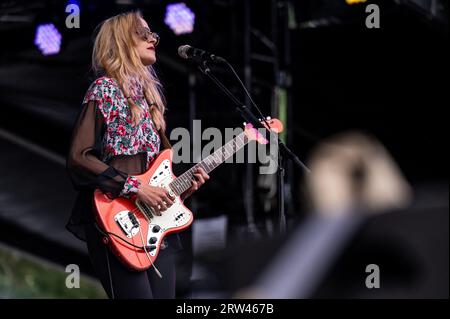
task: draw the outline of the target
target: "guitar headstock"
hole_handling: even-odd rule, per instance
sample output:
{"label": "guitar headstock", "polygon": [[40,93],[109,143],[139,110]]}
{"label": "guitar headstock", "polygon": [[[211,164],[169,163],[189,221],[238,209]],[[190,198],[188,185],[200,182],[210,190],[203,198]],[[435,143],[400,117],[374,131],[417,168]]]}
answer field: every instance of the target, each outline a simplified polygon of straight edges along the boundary
{"label": "guitar headstock", "polygon": [[[245,124],[244,122],[244,131],[246,135],[249,140],[254,140],[261,144],[268,144],[268,142],[266,138],[255,128],[254,129],[253,125],[250,123]],[[282,132],[283,130],[283,125],[280,120],[276,119],[269,118],[265,120],[267,121],[260,121],[261,124],[268,129],[278,134]]]}

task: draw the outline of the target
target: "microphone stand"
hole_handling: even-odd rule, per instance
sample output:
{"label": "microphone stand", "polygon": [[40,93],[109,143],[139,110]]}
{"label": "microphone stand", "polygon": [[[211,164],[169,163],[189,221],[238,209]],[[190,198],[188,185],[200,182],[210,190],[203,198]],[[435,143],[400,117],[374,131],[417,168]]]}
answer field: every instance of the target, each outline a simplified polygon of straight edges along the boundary
{"label": "microphone stand", "polygon": [[[286,223],[284,199],[284,173],[285,175],[282,153],[296,165],[307,173],[311,172],[305,164],[303,164],[300,160],[277,136],[278,150],[278,171],[277,175],[278,183],[278,212],[279,228],[280,234],[284,234],[286,231]],[[208,61],[206,60],[198,65],[199,70],[209,78],[214,83],[220,88],[223,93],[231,99],[236,106],[236,110],[246,122],[251,123],[256,128],[261,128],[266,129],[260,122],[253,112],[245,105],[239,101],[236,97],[211,71],[208,65]]]}

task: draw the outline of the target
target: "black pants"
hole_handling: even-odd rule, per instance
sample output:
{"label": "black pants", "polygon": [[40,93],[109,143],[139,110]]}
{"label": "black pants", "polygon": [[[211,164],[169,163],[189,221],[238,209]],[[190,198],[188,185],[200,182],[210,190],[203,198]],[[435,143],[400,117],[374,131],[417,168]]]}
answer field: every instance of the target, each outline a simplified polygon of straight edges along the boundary
{"label": "black pants", "polygon": [[175,298],[175,285],[176,281],[175,272],[175,252],[170,246],[160,251],[155,264],[162,276],[161,279],[152,267],[145,271],[135,272],[128,269],[122,264],[102,241],[102,236],[93,224],[92,226],[86,226],[85,232],[88,250],[94,269],[106,292],[111,299],[148,299]]}

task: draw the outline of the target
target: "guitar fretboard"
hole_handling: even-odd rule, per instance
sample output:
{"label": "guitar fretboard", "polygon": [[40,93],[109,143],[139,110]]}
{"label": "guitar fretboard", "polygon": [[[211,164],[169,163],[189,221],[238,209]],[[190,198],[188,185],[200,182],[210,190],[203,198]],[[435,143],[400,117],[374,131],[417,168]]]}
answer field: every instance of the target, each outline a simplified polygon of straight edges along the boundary
{"label": "guitar fretboard", "polygon": [[249,140],[244,132],[242,132],[237,136],[233,139],[228,142],[223,146],[192,167],[184,173],[171,182],[169,186],[178,196],[190,188],[192,184],[193,175],[199,167],[203,168],[207,174],[209,173],[224,162],[243,147],[249,142]]}

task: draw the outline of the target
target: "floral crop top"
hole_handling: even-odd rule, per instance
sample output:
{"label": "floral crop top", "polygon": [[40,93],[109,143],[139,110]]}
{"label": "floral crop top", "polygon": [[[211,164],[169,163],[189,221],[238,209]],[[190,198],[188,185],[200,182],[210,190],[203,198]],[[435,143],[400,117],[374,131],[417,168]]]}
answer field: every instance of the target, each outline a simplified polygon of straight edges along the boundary
{"label": "floral crop top", "polygon": [[126,99],[116,80],[105,76],[97,79],[90,86],[83,100],[83,107],[76,123],[68,158],[67,166],[73,183],[78,190],[99,188],[111,198],[121,196],[129,198],[137,192],[141,182],[134,175],[143,173],[148,169],[148,165],[155,159],[160,150],[161,141],[160,136],[152,120],[148,104],[143,94],[132,96],[135,103],[143,110],[139,124],[134,124],[131,119],[131,112]]}
{"label": "floral crop top", "polygon": [[83,104],[91,101],[95,101],[104,118],[107,128],[103,138],[104,152],[103,161],[108,162],[110,158],[116,155],[133,155],[142,152],[147,152],[147,163],[151,162],[159,152],[160,144],[160,138],[156,128],[151,120],[148,103],[143,95],[134,97],[134,102],[144,110],[141,118],[141,122],[137,125],[133,124],[131,118],[131,112],[126,99],[114,78],[102,77],[92,83],[87,92],[83,100]]}
{"label": "floral crop top", "polygon": [[[127,100],[115,79],[107,77],[101,77],[92,83],[87,92],[83,100],[83,104],[92,101],[96,101],[98,108],[102,114],[107,128],[102,140],[103,150],[103,156],[102,161],[106,163],[114,156],[121,155],[134,155],[144,151],[147,155],[146,161],[147,165],[156,157],[159,152],[160,146],[160,137],[156,128],[150,116],[149,106],[143,94],[138,96],[133,96],[134,102],[144,110],[139,124],[132,123],[131,116],[131,112]],[[120,196],[128,197],[137,192],[140,182],[136,177],[129,175],[126,180]]]}

